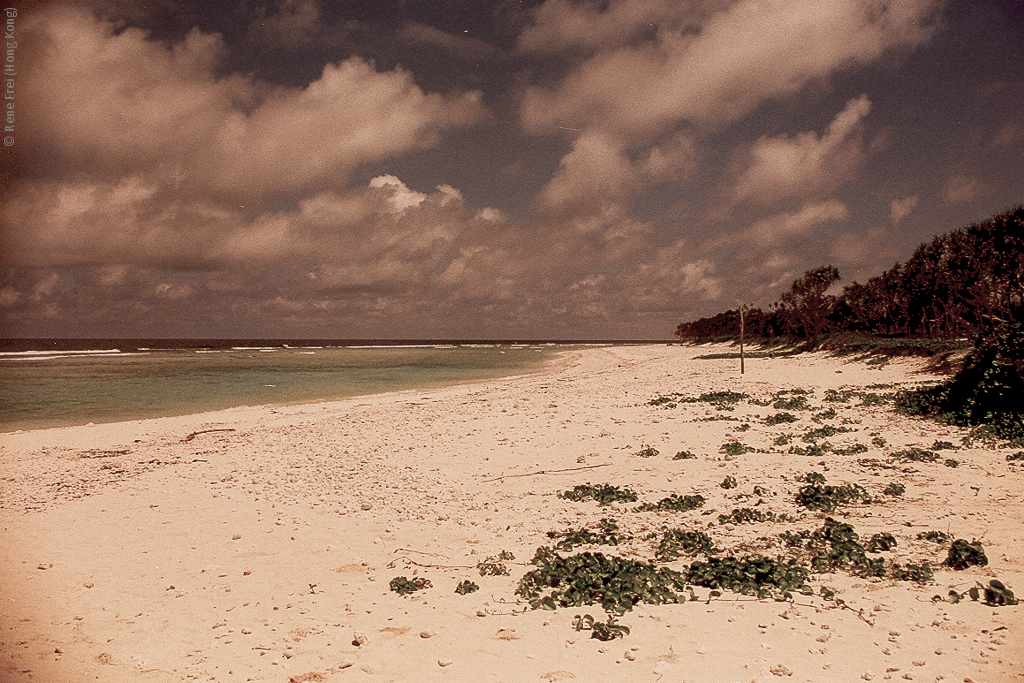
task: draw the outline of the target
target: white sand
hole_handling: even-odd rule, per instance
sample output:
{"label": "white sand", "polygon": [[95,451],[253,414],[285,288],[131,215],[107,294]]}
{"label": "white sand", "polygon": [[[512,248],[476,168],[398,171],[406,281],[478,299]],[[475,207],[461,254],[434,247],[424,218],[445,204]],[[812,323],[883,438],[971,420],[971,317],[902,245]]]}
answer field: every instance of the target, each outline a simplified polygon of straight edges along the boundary
{"label": "white sand", "polygon": [[[1024,598],[1024,469],[1005,461],[1006,451],[980,446],[941,453],[961,464],[892,462],[891,452],[944,440],[959,443],[963,430],[897,416],[889,408],[823,403],[825,389],[933,379],[916,373],[921,361],[899,360],[880,370],[819,355],[749,360],[742,378],[735,360],[694,360],[709,348],[643,346],[588,349],[561,357],[546,373],[426,392],[409,392],[288,408],[248,408],[176,418],[0,435],[0,681],[154,681],[835,681],[890,680],[999,682],[1024,680],[1024,605],[994,608],[978,602],[931,602],[931,597],[998,578]],[[576,613],[604,619],[600,606],[533,611],[513,593],[536,548],[553,542],[547,535],[614,516],[623,529],[637,534],[667,526],[706,530],[723,549],[788,529],[818,528],[824,516],[795,506],[796,473],[823,471],[831,484],[858,483],[875,496],[892,480],[906,485],[906,495],[843,509],[832,516],[853,524],[862,537],[889,530],[900,544],[887,558],[941,563],[946,548],[916,539],[917,531],[936,529],[983,542],[989,565],[956,572],[939,567],[930,585],[827,574],[811,583],[832,586],[850,610],[816,597],[798,596],[794,605],[725,593],[718,601],[638,607],[618,620],[632,630],[624,639],[603,643],[571,628]],[[644,404],[661,393],[734,390],[765,399],[778,389],[812,388],[815,413],[832,406],[853,431],[828,438],[836,446],[869,445],[869,453],[815,457],[786,454],[771,442],[781,433],[802,434],[816,425],[803,410],[799,423],[766,427],[762,418],[777,411],[744,402],[729,414],[699,402],[664,410]],[[635,513],[626,505],[608,507],[562,500],[555,494],[586,482],[629,486],[648,502],[676,493],[704,495],[706,506],[686,513]],[[759,503],[759,508],[798,515],[798,523],[718,525],[717,514]],[[510,576],[479,576],[475,563],[506,550],[515,554]],[[388,589],[389,580],[399,575],[428,578],[434,587],[404,598]],[[588,549],[651,558],[652,542],[639,540],[625,546]],[[733,439],[769,451],[727,458],[718,448]],[[453,593],[464,578],[482,587],[468,596]],[[721,414],[750,418],[748,431],[738,421],[704,420]],[[662,452],[651,459],[635,455],[646,444]],[[728,474],[739,480],[735,490],[718,486]],[[699,458],[672,460],[683,448]],[[755,484],[770,492],[753,497]],[[870,445],[876,434],[888,445]]]}

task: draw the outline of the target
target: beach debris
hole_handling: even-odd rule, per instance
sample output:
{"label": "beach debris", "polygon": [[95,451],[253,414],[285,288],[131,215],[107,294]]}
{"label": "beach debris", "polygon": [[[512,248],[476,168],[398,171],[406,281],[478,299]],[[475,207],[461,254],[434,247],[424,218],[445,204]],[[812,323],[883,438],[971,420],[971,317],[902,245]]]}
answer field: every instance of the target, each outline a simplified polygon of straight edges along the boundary
{"label": "beach debris", "polygon": [[790,677],[793,676],[793,671],[786,666],[782,664],[777,664],[769,668],[769,672],[776,676],[786,676]]}
{"label": "beach debris", "polygon": [[182,442],[188,442],[192,440],[196,437],[203,434],[218,432],[233,432],[237,430],[233,428],[214,428],[212,429],[201,430],[190,433],[182,439]]}
{"label": "beach debris", "polygon": [[454,663],[453,660],[449,659],[439,659],[437,664],[441,667],[446,667],[451,665]]}
{"label": "beach debris", "polygon": [[365,645],[368,641],[367,637],[364,633],[360,632],[354,632],[353,636],[352,645],[358,647]]}

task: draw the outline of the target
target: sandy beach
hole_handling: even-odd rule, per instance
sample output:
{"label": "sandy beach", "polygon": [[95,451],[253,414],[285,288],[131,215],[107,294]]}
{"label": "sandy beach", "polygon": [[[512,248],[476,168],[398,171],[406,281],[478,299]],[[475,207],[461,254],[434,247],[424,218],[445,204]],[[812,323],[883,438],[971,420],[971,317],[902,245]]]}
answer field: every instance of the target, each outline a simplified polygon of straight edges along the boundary
{"label": "sandy beach", "polygon": [[[428,391],[411,391],[303,406],[245,408],[183,417],[0,434],[0,681],[14,682],[240,681],[630,681],[702,682],[903,680],[990,683],[1024,681],[1024,607],[932,599],[997,579],[1024,598],[1024,467],[1006,450],[984,444],[941,449],[933,462],[899,460],[893,453],[947,442],[959,446],[966,430],[900,416],[887,404],[862,406],[860,397],[827,402],[827,390],[890,393],[893,387],[934,380],[920,359],[895,359],[883,367],[817,354],[748,360],[742,377],[737,360],[695,358],[727,347],[651,346],[594,347],[565,353],[541,373]],[[705,531],[722,551],[778,555],[777,533],[820,528],[827,514],[796,505],[797,477],[815,470],[833,484],[859,484],[873,500],[841,507],[829,516],[853,525],[862,538],[887,531],[898,543],[881,558],[933,564],[935,580],[925,584],[836,573],[810,576],[817,594],[779,601],[695,588],[696,602],[639,606],[617,618],[631,633],[605,643],[573,627],[576,614],[605,618],[601,605],[535,611],[515,590],[537,549],[573,530],[613,517],[631,542],[575,548],[650,561],[656,543],[645,536],[666,526]],[[704,496],[705,506],[686,512],[636,512],[636,503],[603,506],[556,495],[584,482],[628,487],[647,503],[675,494]],[[798,421],[769,425],[764,418],[782,411],[745,400],[728,411],[702,401],[663,407],[647,405],[659,395],[733,391],[761,400],[803,388],[811,410],[791,410]],[[916,537],[929,529],[983,544],[989,564],[957,571],[941,566],[949,546]],[[786,433],[802,448],[801,435],[824,424],[845,428],[828,437],[833,451],[801,456],[776,443]],[[741,507],[789,515],[796,521],[722,523],[717,517]],[[388,588],[398,576],[428,580],[432,586],[405,596]],[[509,575],[481,575],[477,564],[504,552]],[[735,441],[754,450],[731,456],[721,446]],[[467,579],[480,590],[459,595],[454,588]],[[830,586],[842,603],[817,595],[820,585]],[[685,556],[665,566],[681,570],[696,558]],[[906,487],[902,495],[882,494],[893,481]],[[639,457],[646,446],[659,455]],[[673,459],[682,450],[697,457]]]}

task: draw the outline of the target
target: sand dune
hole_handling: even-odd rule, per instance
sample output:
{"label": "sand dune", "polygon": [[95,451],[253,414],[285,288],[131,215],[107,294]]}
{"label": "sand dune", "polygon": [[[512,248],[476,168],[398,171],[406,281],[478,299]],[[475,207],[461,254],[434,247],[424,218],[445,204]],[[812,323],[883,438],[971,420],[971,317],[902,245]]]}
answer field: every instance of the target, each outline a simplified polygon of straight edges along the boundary
{"label": "sand dune", "polygon": [[[890,680],[998,682],[1024,680],[1024,607],[931,600],[997,578],[1024,598],[1024,467],[1005,459],[1012,451],[983,444],[940,450],[935,462],[900,461],[892,454],[945,441],[960,446],[964,430],[895,415],[890,405],[862,406],[862,396],[933,378],[920,373],[921,360],[895,360],[880,369],[819,354],[749,361],[742,377],[736,361],[698,359],[710,348],[641,346],[593,348],[564,354],[543,373],[425,392],[406,392],[305,406],[249,408],[175,418],[0,435],[0,628],[0,681],[156,681],[839,681]],[[605,619],[600,605],[536,611],[514,593],[535,551],[563,533],[613,518],[633,539],[621,545],[577,548],[650,560],[655,542],[643,537],[666,526],[705,531],[721,549],[777,555],[779,532],[820,528],[826,515],[796,505],[797,477],[815,470],[835,484],[859,484],[874,500],[842,507],[831,516],[853,525],[862,537],[889,531],[898,542],[886,559],[935,565],[933,583],[858,578],[845,572],[812,576],[812,587],[830,586],[842,603],[815,595],[782,602],[696,588],[697,602],[639,606],[618,618],[630,635],[603,643],[572,627],[577,613]],[[765,417],[783,411],[745,401],[726,411],[698,401],[669,408],[646,405],[658,395],[732,390],[762,400],[792,389],[807,389],[811,410],[791,410],[798,422],[768,425]],[[683,513],[634,512],[635,503],[604,506],[556,496],[584,482],[629,487],[645,502],[674,494],[704,496],[705,506]],[[948,546],[916,538],[927,529],[982,542],[989,564],[956,571],[940,566]],[[723,524],[717,516],[743,507],[789,515],[797,521]],[[388,588],[394,577],[430,580],[431,587],[404,597]],[[477,564],[506,551],[510,575],[481,576]],[[826,424],[847,430],[806,442],[801,436]],[[788,453],[826,440],[834,450],[814,456]],[[827,389],[862,391],[846,401],[825,401]],[[734,441],[755,450],[732,457],[720,450]],[[466,579],[481,589],[463,596],[454,589]],[[881,493],[893,481],[906,487],[903,496]],[[694,558],[684,557],[666,566],[683,570]],[[660,455],[637,456],[648,445]],[[672,459],[686,449],[697,458]]]}

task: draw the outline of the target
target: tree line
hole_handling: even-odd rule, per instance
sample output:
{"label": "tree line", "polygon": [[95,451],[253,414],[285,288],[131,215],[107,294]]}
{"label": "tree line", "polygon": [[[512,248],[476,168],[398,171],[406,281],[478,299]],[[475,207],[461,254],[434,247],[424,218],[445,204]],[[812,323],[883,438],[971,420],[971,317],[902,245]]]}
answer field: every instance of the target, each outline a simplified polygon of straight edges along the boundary
{"label": "tree line", "polygon": [[[976,337],[995,323],[1012,321],[1024,311],[1024,204],[980,222],[940,235],[920,245],[905,263],[899,263],[863,284],[855,282],[847,286],[837,295],[827,293],[841,278],[835,266],[823,266],[805,272],[767,310],[744,307],[744,326],[746,335],[765,338],[787,337],[798,340],[817,340],[821,335],[839,332],[854,332],[878,335],[937,338]],[[674,333],[682,341],[698,341],[718,337],[740,335],[739,309],[731,310],[680,324]]]}

